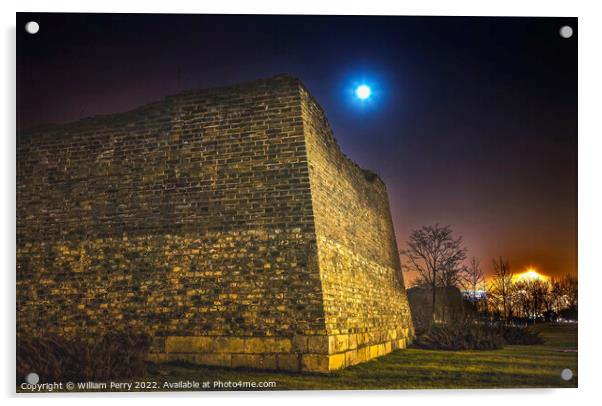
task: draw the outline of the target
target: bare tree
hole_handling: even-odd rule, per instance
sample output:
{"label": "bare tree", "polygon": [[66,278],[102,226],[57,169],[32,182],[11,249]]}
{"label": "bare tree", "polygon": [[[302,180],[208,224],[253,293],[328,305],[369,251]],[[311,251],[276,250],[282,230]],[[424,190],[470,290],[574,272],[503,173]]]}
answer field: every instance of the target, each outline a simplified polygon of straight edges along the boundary
{"label": "bare tree", "polygon": [[555,281],[552,279],[548,281],[541,281],[545,287],[543,294],[541,298],[541,309],[543,313],[545,321],[550,321],[552,318],[555,311],[555,307],[556,299],[554,290],[555,286],[554,287]]}
{"label": "bare tree", "polygon": [[451,226],[441,227],[437,224],[433,226],[425,226],[411,232],[407,244],[408,248],[401,253],[408,259],[407,268],[418,273],[417,283],[421,285],[430,287],[432,294],[431,312],[430,323],[434,322],[436,310],[436,287],[453,280],[450,274],[460,268],[460,264],[466,257],[466,250],[462,245],[462,237],[453,238]]}
{"label": "bare tree", "polygon": [[490,290],[493,296],[501,303],[503,318],[507,320],[511,317],[511,305],[512,283],[512,277],[513,275],[510,268],[509,261],[500,257],[499,261],[493,260],[493,265],[495,273],[491,283],[491,288]]}
{"label": "bare tree", "polygon": [[528,280],[526,284],[527,293],[530,301],[529,317],[535,322],[544,310],[544,303],[548,290],[548,283],[542,280]]}
{"label": "bare tree", "polygon": [[526,281],[518,281],[513,283],[510,296],[512,303],[511,307],[512,307],[516,316],[524,318],[528,318],[530,314],[531,308],[531,300],[529,294],[527,283]]}
{"label": "bare tree", "polygon": [[547,304],[548,310],[553,310],[551,311],[558,312],[562,307],[562,297],[564,293],[564,290],[562,285],[561,280],[553,277],[550,281],[549,299]]}
{"label": "bare tree", "polygon": [[441,287],[458,287],[458,288],[462,286],[463,273],[466,268],[458,262],[452,262],[443,267],[442,268],[438,278],[437,285]]}
{"label": "bare tree", "polygon": [[565,300],[568,308],[576,308],[578,304],[578,283],[577,278],[569,274],[568,274],[563,277],[561,282],[563,286]]}
{"label": "bare tree", "polygon": [[470,261],[468,266],[463,269],[461,284],[464,289],[471,292],[473,301],[476,297],[476,293],[483,285],[485,281],[484,274],[480,266],[480,261],[477,257],[472,257]]}

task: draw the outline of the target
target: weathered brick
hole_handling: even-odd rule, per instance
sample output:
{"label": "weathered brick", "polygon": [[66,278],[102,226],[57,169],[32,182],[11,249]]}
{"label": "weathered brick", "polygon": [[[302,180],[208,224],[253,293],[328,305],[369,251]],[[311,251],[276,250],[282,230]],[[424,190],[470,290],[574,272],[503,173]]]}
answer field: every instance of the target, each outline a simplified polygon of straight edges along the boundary
{"label": "weathered brick", "polygon": [[172,336],[166,338],[165,351],[169,353],[174,352],[209,352],[213,351],[214,337],[185,337]]}
{"label": "weathered brick", "polygon": [[292,352],[292,343],[290,339],[286,338],[262,337],[254,337],[250,338],[246,338],[244,342],[244,353],[275,353]]}
{"label": "weathered brick", "polygon": [[309,354],[303,354],[301,359],[302,369],[303,372],[308,372],[325,373],[330,371],[329,359],[329,355]]}
{"label": "weathered brick", "polygon": [[234,368],[247,368],[258,369],[277,370],[278,368],[277,359],[276,355],[264,354],[231,354],[231,366]]}
{"label": "weathered brick", "polygon": [[304,335],[295,335],[293,338],[293,350],[296,352],[301,353],[305,353],[309,351],[308,348],[308,337]]}
{"label": "weathered brick", "polygon": [[340,353],[338,354],[328,355],[329,360],[328,364],[329,366],[329,370],[334,370],[341,369],[345,367],[345,363],[346,357],[344,353]]}
{"label": "weathered brick", "polygon": [[315,335],[317,336],[308,336],[307,338],[308,348],[308,352],[312,353],[323,354],[329,354],[329,336]]}
{"label": "weathered brick", "polygon": [[277,354],[277,364],[279,370],[290,371],[295,372],[300,371],[301,366],[300,365],[300,356],[297,354]]}
{"label": "weathered brick", "polygon": [[232,354],[220,354],[204,353],[202,354],[196,354],[194,358],[194,362],[200,364],[205,365],[225,367],[231,367],[231,362]]}
{"label": "weathered brick", "polygon": [[340,334],[336,335],[328,336],[329,346],[329,353],[338,353],[346,351],[349,347],[349,336],[346,334]]}
{"label": "weathered brick", "polygon": [[219,353],[245,353],[245,339],[238,337],[218,337],[213,340],[212,345],[212,351]]}
{"label": "weathered brick", "polygon": [[212,365],[259,363],[255,367],[325,371],[359,360],[369,359],[391,351],[401,336],[410,340],[413,334],[385,185],[376,175],[359,167],[341,152],[322,109],[299,81],[286,75],[227,87],[186,92],[129,112],[81,120],[75,123],[21,131],[17,137],[17,317],[19,330],[93,338],[110,331],[128,331],[162,338],[153,341],[152,356],[159,359],[161,354]]}

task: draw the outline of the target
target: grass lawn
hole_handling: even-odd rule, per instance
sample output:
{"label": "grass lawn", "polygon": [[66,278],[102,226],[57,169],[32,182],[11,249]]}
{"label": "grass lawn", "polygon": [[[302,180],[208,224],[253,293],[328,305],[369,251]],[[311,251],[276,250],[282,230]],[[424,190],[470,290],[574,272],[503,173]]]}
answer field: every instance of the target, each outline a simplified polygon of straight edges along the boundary
{"label": "grass lawn", "polygon": [[[189,365],[163,364],[156,366],[154,375],[145,378],[151,380],[176,382],[180,380],[212,381],[275,381],[277,390],[296,389],[420,389],[451,388],[498,388],[511,387],[515,388],[544,387],[577,387],[577,325],[546,324],[533,327],[541,331],[546,341],[544,345],[526,346],[507,346],[501,350],[477,351],[436,351],[411,348],[400,350],[374,360],[326,375],[309,375],[202,367]],[[575,374],[570,381],[561,380],[560,373],[565,368],[570,368]]]}
{"label": "grass lawn", "polygon": [[[400,350],[374,360],[325,375],[300,374],[251,370],[237,370],[176,363],[152,364],[147,375],[138,379],[125,380],[121,382],[155,382],[159,390],[183,390],[164,387],[166,383],[176,383],[183,381],[207,382],[210,388],[193,390],[220,390],[214,387],[214,382],[276,382],[274,390],[311,389],[433,389],[456,388],[516,388],[577,387],[577,325],[561,324],[546,324],[532,327],[540,330],[546,341],[543,345],[523,346],[508,346],[500,350],[472,351],[440,351],[411,348]],[[561,370],[569,367],[574,374],[570,382],[560,379]],[[113,391],[120,390],[107,388],[101,391]],[[17,392],[29,392],[18,387]],[[136,391],[133,386],[129,391]]]}

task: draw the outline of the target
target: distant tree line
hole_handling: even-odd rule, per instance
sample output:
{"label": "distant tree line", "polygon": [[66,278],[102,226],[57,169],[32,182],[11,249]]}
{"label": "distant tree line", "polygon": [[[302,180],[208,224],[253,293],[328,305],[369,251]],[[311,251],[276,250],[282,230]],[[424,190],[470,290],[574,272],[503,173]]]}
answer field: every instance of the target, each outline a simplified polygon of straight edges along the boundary
{"label": "distant tree line", "polygon": [[509,322],[518,321],[555,320],[560,316],[577,319],[577,278],[569,275],[560,278],[519,280],[515,278],[508,260],[501,257],[492,261],[494,276],[487,282],[478,258],[472,257],[466,263],[468,250],[464,247],[462,237],[454,237],[451,226],[422,226],[410,233],[406,249],[402,252],[404,271],[414,271],[417,275],[412,286],[428,289],[431,297],[430,302],[431,323],[436,321],[437,292],[444,288],[455,287],[465,293],[479,315],[489,318]]}
{"label": "distant tree line", "polygon": [[577,278],[568,274],[560,278],[540,279],[528,279],[516,280],[510,266],[509,261],[500,258],[493,261],[495,273],[490,283],[486,285],[486,300],[478,304],[480,312],[487,313],[490,317],[508,320],[516,320],[535,321],[540,320],[553,321],[561,317],[569,319],[577,319],[578,297],[578,285]]}

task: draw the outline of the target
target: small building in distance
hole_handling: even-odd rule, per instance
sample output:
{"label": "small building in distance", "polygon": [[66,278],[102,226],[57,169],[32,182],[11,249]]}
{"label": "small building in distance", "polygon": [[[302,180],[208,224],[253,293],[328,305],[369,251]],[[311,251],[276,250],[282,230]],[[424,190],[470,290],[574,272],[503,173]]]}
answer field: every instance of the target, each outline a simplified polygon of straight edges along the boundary
{"label": "small building in distance", "polygon": [[[436,292],[435,309],[435,321],[443,323],[452,323],[461,321],[470,310],[465,304],[463,296],[458,288],[452,286],[450,287],[438,287]],[[421,331],[428,327],[432,314],[432,290],[428,287],[416,286],[411,288],[407,289],[407,293],[412,313],[413,324],[417,331]]]}

